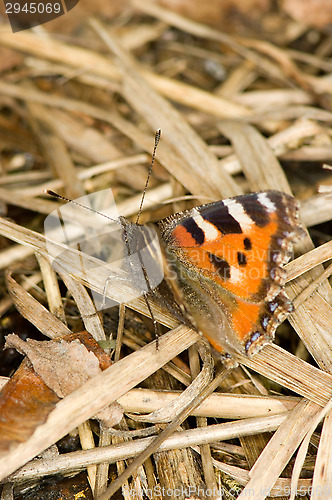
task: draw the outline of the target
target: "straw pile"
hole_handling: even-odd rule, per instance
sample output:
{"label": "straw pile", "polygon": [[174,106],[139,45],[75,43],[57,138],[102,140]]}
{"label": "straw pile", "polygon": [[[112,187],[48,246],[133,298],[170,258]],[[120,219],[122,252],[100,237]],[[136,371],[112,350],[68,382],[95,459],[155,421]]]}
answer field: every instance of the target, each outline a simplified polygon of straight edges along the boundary
{"label": "straw pile", "polygon": [[[122,483],[123,498],[131,498],[144,487],[152,489],[151,498],[158,498],[156,486],[174,491],[180,487],[195,498],[206,498],[209,491],[221,490],[226,498],[288,497],[290,491],[313,498],[332,498],[332,409],[332,295],[329,280],[332,268],[322,264],[332,259],[331,225],[332,201],[332,173],[327,164],[332,161],[332,130],[331,37],[321,28],[308,28],[279,12],[267,13],[256,32],[231,34],[147,1],[133,1],[111,20],[82,19],[73,33],[58,35],[40,28],[11,35],[7,25],[0,28],[2,78],[0,82],[3,171],[0,181],[0,199],[6,216],[0,219],[3,248],[0,261],[2,269],[7,271],[7,289],[0,302],[3,318],[14,305],[23,317],[44,335],[52,339],[83,327],[99,342],[118,337],[114,364],[61,401],[31,437],[0,459],[5,494],[11,482],[20,485],[57,473],[86,470],[95,498],[108,499]],[[104,316],[97,314],[80,272],[55,274],[47,259],[47,249],[42,225],[44,217],[61,205],[43,193],[47,188],[73,199],[111,186],[120,214],[135,220],[149,167],[155,129],[163,131],[140,222],[152,221],[192,206],[251,191],[275,189],[294,194],[301,202],[301,220],[311,233],[295,247],[297,258],[287,265],[287,294],[294,300],[295,312],[278,330],[277,341],[233,371],[220,369],[215,383],[212,359],[204,345],[197,349],[198,333],[178,324],[170,314],[155,306],[152,314],[167,332],[158,342],[146,345],[153,337],[153,327],[145,300],[139,299]],[[116,399],[128,414],[149,414],[142,419],[126,417],[114,431],[87,420]],[[25,464],[78,427],[83,451],[49,456]],[[116,483],[113,479],[152,442],[151,457],[134,464],[127,477]],[[112,283],[112,296],[129,299],[119,283]],[[104,284],[96,275],[93,286],[102,293]],[[165,430],[158,442],[145,436]],[[268,32],[273,18],[279,29]],[[13,323],[11,330],[19,334],[20,324]],[[193,415],[180,427],[187,414]],[[113,481],[109,483],[109,466]]]}

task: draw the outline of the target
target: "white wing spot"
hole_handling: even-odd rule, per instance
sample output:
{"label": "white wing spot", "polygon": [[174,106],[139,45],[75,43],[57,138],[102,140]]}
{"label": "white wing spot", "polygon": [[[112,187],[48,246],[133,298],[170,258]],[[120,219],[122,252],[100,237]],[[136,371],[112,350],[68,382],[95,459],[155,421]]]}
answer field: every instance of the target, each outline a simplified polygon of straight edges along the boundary
{"label": "white wing spot", "polygon": [[244,233],[249,230],[248,229],[248,225],[250,228],[254,223],[251,217],[246,213],[244,208],[242,204],[234,200],[224,200],[224,205],[227,206],[229,214],[240,224],[241,228]]}
{"label": "white wing spot", "polygon": [[197,216],[196,213],[193,217],[198,226],[203,230],[205,237],[206,240],[212,241],[218,238],[219,236],[219,232],[212,223],[211,223],[207,221],[197,212]]}
{"label": "white wing spot", "polygon": [[275,212],[276,208],[275,204],[271,200],[266,193],[259,193],[257,197],[259,202],[266,208],[269,213],[271,213]]}
{"label": "white wing spot", "polygon": [[242,275],[242,271],[237,268],[233,266],[231,266],[231,275],[229,281],[230,282],[233,284],[238,283],[242,280],[243,276]]}

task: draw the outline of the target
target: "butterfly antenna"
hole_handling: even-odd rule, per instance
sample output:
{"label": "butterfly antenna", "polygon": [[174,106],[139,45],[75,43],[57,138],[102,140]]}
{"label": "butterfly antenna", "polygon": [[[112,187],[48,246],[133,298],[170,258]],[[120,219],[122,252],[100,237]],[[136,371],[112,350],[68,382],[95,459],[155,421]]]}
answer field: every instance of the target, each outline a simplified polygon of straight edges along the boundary
{"label": "butterfly antenna", "polygon": [[112,221],[121,225],[121,222],[106,215],[92,208],[82,204],[74,200],[72,200],[63,196],[62,196],[51,190],[45,190],[45,193],[57,199],[59,199],[73,204],[90,211],[96,214],[98,214]]}
{"label": "butterfly antenna", "polygon": [[139,219],[142,212],[143,205],[146,193],[153,167],[155,159],[157,147],[160,140],[161,134],[161,129],[157,129],[155,136],[154,149],[153,147],[152,159],[149,170],[143,193],[137,217],[136,222],[137,225],[139,223]]}

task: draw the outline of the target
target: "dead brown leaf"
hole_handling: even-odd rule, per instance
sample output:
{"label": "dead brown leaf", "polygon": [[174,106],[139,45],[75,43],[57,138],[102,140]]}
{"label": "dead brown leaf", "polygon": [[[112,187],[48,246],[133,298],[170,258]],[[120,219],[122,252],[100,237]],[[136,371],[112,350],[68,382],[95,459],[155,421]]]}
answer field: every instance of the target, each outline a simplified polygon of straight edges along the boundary
{"label": "dead brown leaf", "polygon": [[9,334],[6,340],[6,347],[13,347],[20,352],[27,356],[35,371],[51,390],[52,389],[60,399],[72,392],[89,379],[101,372],[98,360],[94,354],[89,352],[78,340],[72,342],[68,342],[62,339],[58,341],[48,341],[42,342],[31,339],[24,341],[14,334]]}
{"label": "dead brown leaf", "polygon": [[45,421],[48,415],[59,400],[55,393],[51,390],[35,372],[32,367],[29,361],[24,360],[19,368],[9,382],[5,385],[0,394],[0,453],[6,452],[13,446],[27,440],[33,433],[36,427]]}
{"label": "dead brown leaf", "polygon": [[[41,342],[29,339],[25,342],[14,334],[7,335],[6,347],[13,347],[27,356],[11,380],[5,385],[0,394],[0,452],[7,451],[13,446],[27,440],[33,433],[39,425],[43,423],[60,399],[71,393],[89,379],[111,365],[110,359],[88,332],[82,332],[78,334],[68,335],[64,338]],[[120,405],[116,403],[104,409],[96,417],[108,426],[113,426],[121,420],[123,412]]]}

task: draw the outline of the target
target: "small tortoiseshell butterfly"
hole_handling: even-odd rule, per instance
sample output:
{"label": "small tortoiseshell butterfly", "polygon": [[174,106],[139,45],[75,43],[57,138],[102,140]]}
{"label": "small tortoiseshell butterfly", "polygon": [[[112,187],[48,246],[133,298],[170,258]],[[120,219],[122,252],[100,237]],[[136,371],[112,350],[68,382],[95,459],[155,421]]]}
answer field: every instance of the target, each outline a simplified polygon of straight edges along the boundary
{"label": "small tortoiseshell butterfly", "polygon": [[[129,277],[130,286],[146,298],[149,307],[149,299],[156,301],[165,307],[180,321],[195,329],[207,338],[215,352],[230,364],[240,355],[251,356],[272,340],[277,327],[294,308],[284,291],[285,275],[284,264],[290,260],[294,242],[304,234],[298,219],[298,203],[293,197],[281,192],[271,191],[253,193],[200,206],[168,217],[157,223],[158,235],[151,226],[131,223],[122,217],[117,222],[121,228],[120,243],[122,268]],[[160,129],[156,136],[147,186],[160,136]],[[50,195],[63,198],[49,190]],[[140,205],[140,215],[146,187]]]}
{"label": "small tortoiseshell butterfly", "polygon": [[[163,305],[182,322],[202,333],[209,341],[214,351],[226,361],[236,358],[237,354],[251,356],[272,340],[277,327],[294,308],[283,290],[286,273],[282,266],[292,257],[293,244],[303,233],[298,218],[298,202],[292,197],[276,190],[249,194],[204,205],[170,216],[157,223],[160,234],[160,243],[164,278],[158,286],[151,288],[147,296]],[[145,227],[122,220],[124,237],[130,254],[135,252],[139,246],[137,242],[143,235]]]}

